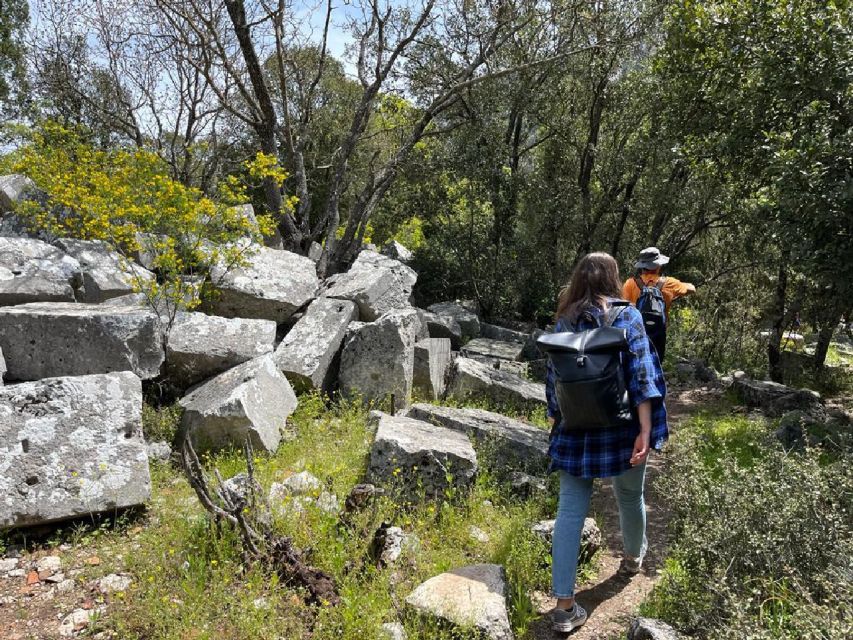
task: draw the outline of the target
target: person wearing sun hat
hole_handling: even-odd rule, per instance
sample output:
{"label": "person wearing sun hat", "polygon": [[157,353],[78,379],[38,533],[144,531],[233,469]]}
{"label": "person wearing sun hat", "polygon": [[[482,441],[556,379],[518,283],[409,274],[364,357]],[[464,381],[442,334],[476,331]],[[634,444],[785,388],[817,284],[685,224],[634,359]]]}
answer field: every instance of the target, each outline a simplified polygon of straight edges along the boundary
{"label": "person wearing sun hat", "polygon": [[[638,307],[644,305],[638,305],[640,298],[648,293],[654,294],[653,288],[658,291],[665,307],[666,320],[668,320],[669,311],[672,304],[676,299],[695,293],[696,287],[692,284],[684,282],[670,276],[661,276],[661,270],[671,260],[656,247],[652,246],[642,250],[635,264],[636,274],[625,281],[622,290],[622,297]],[[650,340],[654,345],[662,362],[665,352],[665,330],[657,333],[649,332]]]}

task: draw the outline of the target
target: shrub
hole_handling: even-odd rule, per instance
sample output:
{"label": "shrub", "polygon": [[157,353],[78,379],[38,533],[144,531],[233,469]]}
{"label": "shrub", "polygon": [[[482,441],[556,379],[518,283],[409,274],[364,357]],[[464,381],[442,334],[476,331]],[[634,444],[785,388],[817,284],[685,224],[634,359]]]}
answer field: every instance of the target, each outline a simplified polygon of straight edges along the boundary
{"label": "shrub", "polygon": [[689,423],[674,445],[671,468],[658,482],[672,509],[675,544],[661,580],[644,606],[644,614],[662,618],[699,638],[825,638],[848,637],[853,616],[853,592],[849,585],[850,558],[853,553],[853,521],[849,505],[853,502],[853,475],[848,458],[827,463],[819,450],[807,450],[799,455],[789,455],[765,438],[762,450],[755,449],[762,430],[742,419],[717,422],[706,417]]}

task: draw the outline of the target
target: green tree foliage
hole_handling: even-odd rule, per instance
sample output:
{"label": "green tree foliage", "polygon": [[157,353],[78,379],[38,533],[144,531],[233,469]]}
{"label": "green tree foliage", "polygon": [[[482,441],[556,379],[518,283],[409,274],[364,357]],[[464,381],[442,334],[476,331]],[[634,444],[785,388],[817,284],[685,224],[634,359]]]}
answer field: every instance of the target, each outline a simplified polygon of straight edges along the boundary
{"label": "green tree foliage", "polygon": [[26,0],[4,0],[0,5],[0,109],[8,110],[10,98],[19,93],[26,81],[24,65],[24,48],[22,40],[29,20],[29,7]]}

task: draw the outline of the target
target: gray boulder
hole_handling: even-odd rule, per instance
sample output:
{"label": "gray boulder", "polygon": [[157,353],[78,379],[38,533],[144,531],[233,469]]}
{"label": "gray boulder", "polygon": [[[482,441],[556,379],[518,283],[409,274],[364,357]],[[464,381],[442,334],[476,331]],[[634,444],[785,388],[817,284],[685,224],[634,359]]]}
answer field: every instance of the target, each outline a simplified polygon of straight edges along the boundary
{"label": "gray boulder", "polygon": [[637,618],[632,621],[627,636],[628,640],[678,640],[682,637],[675,629],[668,624],[659,620],[647,618]]}
{"label": "gray boulder", "polygon": [[378,423],[374,443],[371,449],[367,474],[368,480],[376,484],[390,487],[402,496],[416,498],[421,490],[428,498],[441,498],[448,489],[463,489],[472,485],[477,469],[477,456],[467,436],[463,433],[411,418],[374,412],[373,417]]}
{"label": "gray boulder", "polygon": [[383,255],[398,261],[407,265],[413,259],[414,255],[408,248],[395,240],[392,240],[383,247],[381,253]]}
{"label": "gray boulder", "polygon": [[480,333],[481,337],[506,342],[516,342],[524,344],[529,338],[529,334],[504,327],[487,323],[481,322],[480,327]]}
{"label": "gray boulder", "polygon": [[426,325],[428,337],[435,338],[446,338],[450,340],[452,349],[459,350],[462,340],[462,330],[458,322],[452,316],[442,316],[429,311],[418,310],[422,317],[422,322]]}
{"label": "gray boulder", "polygon": [[337,274],[329,278],[325,295],[329,297],[350,300],[358,304],[360,320],[372,322],[390,310],[409,308],[412,290],[417,279],[417,274],[410,268],[398,261],[371,251],[362,251],[349,270],[342,274]]}
{"label": "gray boulder", "polygon": [[400,622],[388,622],[381,625],[382,640],[407,640],[407,636],[404,628]]}
{"label": "gray boulder", "polygon": [[145,380],[156,377],[164,360],[164,352],[160,321],[157,315],[151,311],[135,306],[126,307],[68,303],[33,303],[0,308],[0,342],[8,367],[7,380],[35,380],[48,377],[105,373],[115,371],[132,371]]}
{"label": "gray boulder", "polygon": [[287,334],[275,352],[275,360],[277,365],[298,392],[314,389],[332,390],[336,382],[340,350],[350,323],[357,318],[357,307],[352,301],[326,298],[318,298],[311,303],[303,316]]}
{"label": "gray boulder", "polygon": [[308,256],[313,262],[318,263],[322,257],[323,251],[323,246],[316,242],[312,242],[309,248]]}
{"label": "gray boulder", "polygon": [[0,213],[7,213],[12,211],[17,202],[23,200],[26,194],[35,188],[35,184],[27,177],[21,174],[9,174],[0,177]]}
{"label": "gray boulder", "polygon": [[393,394],[396,409],[409,405],[413,382],[414,353],[415,339],[419,324],[418,315],[413,308],[390,311],[373,323],[353,323],[345,340],[340,363],[339,381],[341,392],[350,395],[359,395],[366,401],[383,401]]}
{"label": "gray boulder", "polygon": [[164,441],[159,441],[157,442],[152,442],[147,444],[147,452],[149,459],[164,463],[169,461],[172,455],[172,450],[170,444]]}
{"label": "gray boulder", "polygon": [[450,624],[465,627],[473,627],[490,640],[512,640],[514,636],[509,620],[507,600],[507,583],[503,566],[492,564],[479,564],[456,569],[431,578],[417,587],[405,600],[406,604],[420,614],[439,619]]}
{"label": "gray boulder", "polygon": [[478,315],[461,304],[456,302],[440,302],[432,305],[428,307],[428,311],[432,312],[441,317],[450,317],[458,323],[461,329],[463,337],[468,338],[477,338],[480,334],[480,323]]}
{"label": "gray boulder", "polygon": [[426,338],[415,343],[414,354],[413,383],[414,388],[427,398],[435,400],[442,398],[446,387],[446,378],[451,362],[451,349],[450,340],[443,338]]}
{"label": "gray boulder", "polygon": [[461,349],[461,354],[466,357],[476,357],[492,359],[515,361],[520,361],[522,357],[524,343],[516,342],[511,342],[486,338],[476,338],[465,344]]}
{"label": "gray boulder", "polygon": [[446,395],[459,398],[476,397],[488,399],[499,405],[509,405],[522,410],[533,410],[546,405],[545,390],[544,385],[523,379],[516,375],[495,369],[487,364],[466,358],[456,358]]}
{"label": "gray boulder", "polygon": [[182,427],[200,449],[210,450],[232,446],[241,447],[248,436],[255,448],[270,452],[275,451],[280,443],[287,418],[296,408],[297,400],[289,383],[277,367],[270,353],[246,362],[224,372],[191,390],[179,403],[184,408]]}
{"label": "gray boulder", "polygon": [[0,305],[13,305],[30,302],[75,301],[75,290],[83,284],[79,262],[51,245],[36,239],[12,237],[0,237]]}
{"label": "gray boulder", "polygon": [[105,374],[47,379],[0,388],[0,528],[34,525],[94,514],[142,504],[150,497],[151,486],[146,448],[141,427],[142,391],[140,379],[130,371]]}
{"label": "gray boulder", "polygon": [[[582,564],[591,561],[596,552],[601,548],[602,542],[602,535],[600,530],[593,518],[585,518],[581,534],[581,541],[578,561]],[[540,521],[532,526],[531,530],[550,546],[553,541],[555,519]]]}
{"label": "gray boulder", "polygon": [[227,317],[258,318],[283,322],[314,298],[319,284],[316,273],[316,265],[309,258],[286,251],[253,245],[246,265],[227,269],[221,262],[211,269],[211,281],[216,291],[214,298],[207,306],[216,315]]}
{"label": "gray boulder", "polygon": [[54,243],[68,255],[78,261],[82,277],[82,286],[78,294],[78,299],[83,302],[98,303],[109,299],[134,293],[140,287],[154,280],[154,274],[143,267],[124,258],[118,253],[108,248],[104,243],[97,241],[88,241],[71,238],[61,238]]}
{"label": "gray boulder", "polygon": [[406,414],[411,417],[465,433],[489,450],[496,466],[504,471],[526,469],[541,473],[547,469],[549,441],[547,431],[493,412],[471,408],[455,408],[426,404],[414,404]]}
{"label": "gray boulder", "polygon": [[202,381],[244,362],[273,351],[276,334],[276,324],[269,320],[236,318],[230,319],[193,312],[177,314],[168,336],[166,344],[166,371],[173,382],[185,388]]}
{"label": "gray boulder", "polygon": [[538,494],[544,494],[547,489],[547,482],[545,478],[530,475],[526,473],[518,471],[512,471],[509,476],[510,486],[514,495],[521,498],[526,499]]}
{"label": "gray boulder", "polygon": [[733,388],[742,401],[748,406],[758,408],[768,415],[776,417],[789,411],[798,410],[807,412],[817,417],[825,417],[825,411],[820,395],[814,391],[803,389],[795,389],[775,382],[752,380],[743,375],[734,377]]}

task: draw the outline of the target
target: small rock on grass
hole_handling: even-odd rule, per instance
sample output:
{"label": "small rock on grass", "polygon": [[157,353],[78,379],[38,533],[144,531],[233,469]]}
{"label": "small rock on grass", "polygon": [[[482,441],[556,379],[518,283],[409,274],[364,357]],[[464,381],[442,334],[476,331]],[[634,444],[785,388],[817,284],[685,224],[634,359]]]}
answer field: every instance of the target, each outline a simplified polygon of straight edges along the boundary
{"label": "small rock on grass", "polygon": [[382,635],[383,640],[407,640],[407,635],[402,625],[398,622],[390,622],[388,623],[383,623],[381,627]]}
{"label": "small rock on grass", "polygon": [[469,536],[478,542],[483,543],[488,543],[490,539],[489,535],[481,529],[473,525],[469,527]]}
{"label": "small rock on grass", "polygon": [[95,609],[87,610],[81,608],[74,611],[63,619],[59,627],[59,635],[64,638],[73,637],[78,632],[86,628],[90,623],[97,613]]}
{"label": "small rock on grass", "polygon": [[0,573],[4,574],[9,572],[17,568],[18,564],[18,558],[0,558]]}
{"label": "small rock on grass", "polygon": [[628,640],[678,640],[682,637],[671,626],[664,622],[659,620],[648,618],[638,618],[632,621],[628,634]]}
{"label": "small rock on grass", "polygon": [[126,591],[130,586],[133,580],[128,576],[124,576],[116,574],[110,574],[98,580],[97,587],[99,592],[106,595],[107,594],[115,592],[121,592]]}
{"label": "small rock on grass", "polygon": [[40,575],[45,574],[46,577],[60,571],[61,567],[61,559],[57,556],[50,555],[52,556],[45,556],[37,560],[36,565],[36,570]]}

